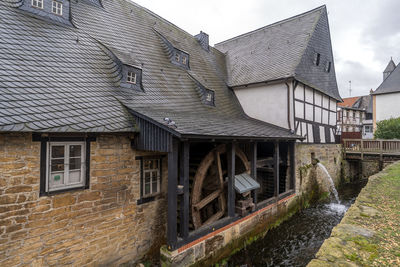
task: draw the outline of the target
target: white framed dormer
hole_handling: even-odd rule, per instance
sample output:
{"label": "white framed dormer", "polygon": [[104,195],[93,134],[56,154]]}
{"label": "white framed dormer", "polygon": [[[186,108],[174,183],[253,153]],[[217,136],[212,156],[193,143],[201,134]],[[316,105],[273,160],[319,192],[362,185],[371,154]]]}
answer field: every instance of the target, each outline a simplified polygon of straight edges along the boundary
{"label": "white framed dormer", "polygon": [[42,9],[43,9],[44,6],[43,1],[45,0],[31,0],[31,6],[35,8]]}
{"label": "white framed dormer", "polygon": [[59,16],[62,16],[63,12],[63,3],[62,3],[58,1],[53,0],[52,3],[52,13],[53,13]]}

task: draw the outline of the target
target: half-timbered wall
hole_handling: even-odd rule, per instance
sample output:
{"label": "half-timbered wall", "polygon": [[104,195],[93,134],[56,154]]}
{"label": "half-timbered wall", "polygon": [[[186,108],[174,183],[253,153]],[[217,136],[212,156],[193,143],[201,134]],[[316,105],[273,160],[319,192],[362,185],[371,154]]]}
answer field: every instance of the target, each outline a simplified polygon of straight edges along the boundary
{"label": "half-timbered wall", "polygon": [[294,108],[295,118],[294,118],[296,134],[304,136],[306,138],[303,142],[312,143],[334,143],[334,138],[337,118],[336,115],[336,100],[314,89],[299,83],[295,88],[294,93]]}

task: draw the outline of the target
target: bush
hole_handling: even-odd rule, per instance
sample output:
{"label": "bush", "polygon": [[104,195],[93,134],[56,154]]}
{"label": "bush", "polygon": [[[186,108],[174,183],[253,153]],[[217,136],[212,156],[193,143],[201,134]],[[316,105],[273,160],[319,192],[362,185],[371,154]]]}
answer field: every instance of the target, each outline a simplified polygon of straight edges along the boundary
{"label": "bush", "polygon": [[381,121],[377,123],[377,127],[375,133],[374,132],[374,137],[380,139],[400,139],[400,117],[398,118],[393,118],[386,120]]}

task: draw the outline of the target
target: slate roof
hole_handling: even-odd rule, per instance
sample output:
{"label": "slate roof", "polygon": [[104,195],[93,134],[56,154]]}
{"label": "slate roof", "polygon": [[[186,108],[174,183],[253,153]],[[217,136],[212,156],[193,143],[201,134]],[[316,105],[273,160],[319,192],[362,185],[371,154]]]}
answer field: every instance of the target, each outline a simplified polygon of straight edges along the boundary
{"label": "slate roof", "polygon": [[388,72],[390,73],[391,72],[396,68],[396,66],[393,60],[391,59],[383,72],[385,73]]}
{"label": "slate roof", "polygon": [[[336,80],[327,13],[325,5],[315,9],[279,22],[264,27],[219,43],[214,46],[226,54],[226,58],[228,69],[228,84],[232,87],[288,78],[292,77],[340,101],[341,99],[338,90]],[[314,55],[315,51],[321,54],[321,63],[318,67],[313,64]],[[331,71],[328,73],[324,71],[324,65],[326,61],[331,61]]]}
{"label": "slate roof", "polygon": [[395,93],[400,92],[400,70],[399,63],[395,68],[390,74],[379,86],[372,94],[373,95],[385,94],[390,93]]}
{"label": "slate roof", "polygon": [[[71,14],[73,27],[66,27],[32,17],[17,8],[19,0],[8,0],[0,3],[0,100],[0,131],[85,132],[102,132],[135,131],[135,125],[130,112],[136,112],[159,124],[167,117],[176,122],[177,128],[173,130],[181,135],[239,136],[294,139],[299,137],[282,128],[247,117],[244,113],[234,94],[226,85],[226,70],[224,54],[211,47],[209,52],[203,49],[194,37],[148,10],[136,4],[122,0],[102,1],[103,8],[84,1],[71,1]],[[142,67],[142,76],[143,92],[120,87],[121,71],[121,62]],[[190,54],[190,71],[171,64],[160,37],[156,31],[178,48]],[[215,107],[202,104],[194,78],[205,87],[215,91]]]}

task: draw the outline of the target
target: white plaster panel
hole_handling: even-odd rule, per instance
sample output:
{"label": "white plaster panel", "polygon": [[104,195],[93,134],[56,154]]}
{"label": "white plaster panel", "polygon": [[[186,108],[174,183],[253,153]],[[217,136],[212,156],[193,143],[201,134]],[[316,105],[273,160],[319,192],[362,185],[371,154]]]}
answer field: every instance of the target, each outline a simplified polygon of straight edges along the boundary
{"label": "white plaster panel", "polygon": [[254,118],[286,128],[288,128],[288,110],[287,87],[284,83],[256,86],[240,89],[233,89],[246,114]]}
{"label": "white plaster panel", "polygon": [[330,102],[330,110],[335,111],[336,111],[337,105],[336,107],[337,103],[336,100],[331,99]]}
{"label": "white plaster panel", "polygon": [[304,90],[303,86],[299,85],[298,85],[295,90],[295,98],[300,100],[304,100]]}
{"label": "white plaster panel", "polygon": [[310,104],[306,104],[306,111],[305,118],[308,120],[313,121],[313,106]]}
{"label": "white plaster panel", "polygon": [[325,95],[323,97],[323,107],[325,108],[329,108],[329,97]]}
{"label": "white plaster panel", "polygon": [[308,124],[308,133],[309,135],[308,142],[313,143],[314,141],[312,128],[312,124]]}
{"label": "white plaster panel", "polygon": [[321,108],[317,107],[315,107],[315,122],[321,123],[322,120],[321,115]]}
{"label": "white plaster panel", "polygon": [[305,101],[310,102],[308,103],[313,103],[313,89],[311,89],[307,87],[306,86],[305,93]]}
{"label": "white plaster panel", "polygon": [[302,129],[302,135],[303,137],[306,136],[307,132],[307,124],[303,122],[301,123]]}
{"label": "white plaster panel", "polygon": [[315,94],[315,105],[320,106],[321,106],[322,97],[321,93],[316,91]]}
{"label": "white plaster panel", "polygon": [[385,120],[391,118],[395,118],[400,117],[400,92],[398,93],[393,93],[380,95],[376,95],[376,120],[378,121]]}
{"label": "white plaster panel", "polygon": [[335,142],[334,130],[332,129],[330,129],[331,141],[331,142]]}
{"label": "white plaster panel", "polygon": [[304,104],[303,102],[295,101],[295,114],[296,112],[295,116],[299,118],[303,118],[304,120]]}
{"label": "white plaster panel", "polygon": [[301,135],[301,123],[299,122],[298,126],[296,121],[296,123],[297,128],[296,133],[297,135]]}
{"label": "white plaster panel", "polygon": [[322,123],[324,124],[328,124],[328,118],[329,114],[327,110],[323,110],[322,113]]}
{"label": "white plaster panel", "polygon": [[326,143],[325,138],[325,130],[323,126],[319,126],[320,134],[321,143]]}
{"label": "white plaster panel", "polygon": [[334,112],[330,112],[330,117],[329,124],[333,126],[336,125],[337,119],[336,113]]}

